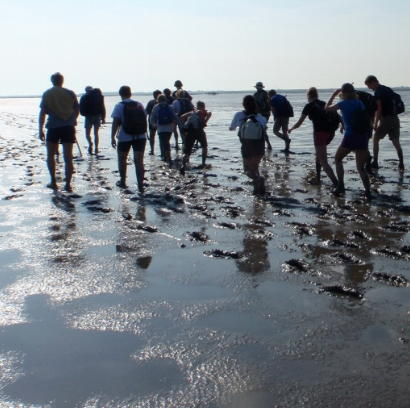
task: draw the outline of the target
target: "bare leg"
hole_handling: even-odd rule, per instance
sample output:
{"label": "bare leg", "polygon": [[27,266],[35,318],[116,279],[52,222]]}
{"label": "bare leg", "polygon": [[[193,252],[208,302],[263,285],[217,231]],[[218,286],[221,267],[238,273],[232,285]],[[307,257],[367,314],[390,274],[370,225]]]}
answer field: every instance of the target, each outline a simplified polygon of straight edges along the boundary
{"label": "bare leg", "polygon": [[327,148],[326,144],[321,146],[315,146],[316,152],[316,166],[318,181],[320,180],[320,168],[321,166],[330,179],[335,187],[337,186],[338,182],[338,181],[331,167],[328,162],[327,155]]}
{"label": "bare leg", "polygon": [[208,152],[207,147],[202,147],[202,166],[204,167],[206,162],[207,154]]}
{"label": "bare leg", "polygon": [[247,176],[253,180],[254,188],[254,194],[265,194],[265,189],[264,178],[260,176],[259,170],[259,166],[262,156],[254,156],[249,158],[245,158],[243,161],[244,167],[244,171]]}
{"label": "bare leg", "polygon": [[89,147],[88,148],[88,153],[91,154],[92,154],[93,142],[92,144],[91,135],[91,127],[86,127],[85,130],[86,139],[88,143]]}
{"label": "bare leg", "polygon": [[393,138],[391,141],[396,150],[399,160],[399,168],[400,170],[404,170],[404,166],[403,153],[400,142],[399,138]]}
{"label": "bare leg", "polygon": [[71,184],[72,177],[73,173],[73,143],[63,143],[63,153],[65,165],[65,190],[68,191],[72,191]]}
{"label": "bare leg", "polygon": [[47,187],[49,187],[53,189],[58,189],[55,173],[56,165],[55,157],[58,152],[58,143],[51,142],[47,142],[46,144],[47,150],[47,166],[50,174],[51,180]]}
{"label": "bare leg", "polygon": [[349,154],[351,150],[348,149],[341,146],[340,145],[335,155],[335,161],[338,184],[336,190],[333,192],[336,194],[344,193],[345,189],[344,184],[344,176],[343,159]]}
{"label": "bare leg", "polygon": [[129,151],[121,151],[117,149],[118,161],[118,166],[120,177],[120,179],[117,185],[122,188],[126,188],[126,184],[127,164],[127,159]]}
{"label": "bare leg", "polygon": [[144,192],[144,185],[143,187],[144,175],[145,171],[144,166],[144,151],[134,151],[134,159],[135,165],[136,175],[138,186],[139,191],[142,193]]}
{"label": "bare leg", "polygon": [[368,156],[368,151],[366,150],[358,150],[355,152],[356,158],[356,166],[362,181],[363,185],[365,189],[365,194],[369,199],[371,195],[370,190],[370,183],[368,175],[365,169],[366,164]]}
{"label": "bare leg", "polygon": [[378,164],[379,144],[380,138],[376,135],[374,135],[373,140],[373,156],[372,167],[373,167],[377,169],[379,167]]}
{"label": "bare leg", "polygon": [[98,126],[94,126],[94,138],[95,154],[98,154],[99,152],[99,128]]}
{"label": "bare leg", "polygon": [[149,132],[150,136],[149,140],[150,146],[150,155],[154,155],[155,138],[156,130],[157,129],[150,129]]}

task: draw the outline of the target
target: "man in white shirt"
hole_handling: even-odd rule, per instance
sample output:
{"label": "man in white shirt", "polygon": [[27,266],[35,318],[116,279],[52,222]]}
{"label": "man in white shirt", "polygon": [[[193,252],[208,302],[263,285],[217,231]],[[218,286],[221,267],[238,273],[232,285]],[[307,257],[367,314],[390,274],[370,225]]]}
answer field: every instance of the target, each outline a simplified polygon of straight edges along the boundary
{"label": "man in white shirt", "polygon": [[120,179],[116,184],[119,188],[126,188],[127,157],[132,146],[133,149],[137,181],[140,193],[144,193],[143,179],[144,181],[144,154],[147,137],[147,122],[146,113],[142,104],[131,99],[131,90],[129,86],[122,86],[119,91],[122,101],[115,106],[111,116],[113,118],[111,136],[111,143],[114,148],[117,148],[118,156],[118,164]]}

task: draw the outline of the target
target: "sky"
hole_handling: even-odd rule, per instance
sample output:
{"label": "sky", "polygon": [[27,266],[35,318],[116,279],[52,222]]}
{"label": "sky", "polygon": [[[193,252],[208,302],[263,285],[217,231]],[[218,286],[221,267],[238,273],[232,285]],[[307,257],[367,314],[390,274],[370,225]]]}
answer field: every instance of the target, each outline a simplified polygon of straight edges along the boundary
{"label": "sky", "polygon": [[284,89],[303,89],[313,86],[320,88],[335,88],[346,82],[354,82],[356,86],[363,86],[364,77],[374,73],[382,83],[391,86],[410,86],[410,23],[410,0],[312,0],[308,1],[296,0],[172,0],[69,0],[0,0],[0,28],[2,59],[0,66],[0,95],[38,95],[50,86],[49,77],[56,70],[64,74],[66,87],[81,93],[86,85],[99,87],[105,92],[118,90],[121,85],[130,85],[134,92],[147,91],[172,87],[175,80],[180,78],[187,90],[248,90],[258,81],[263,81],[267,88]]}

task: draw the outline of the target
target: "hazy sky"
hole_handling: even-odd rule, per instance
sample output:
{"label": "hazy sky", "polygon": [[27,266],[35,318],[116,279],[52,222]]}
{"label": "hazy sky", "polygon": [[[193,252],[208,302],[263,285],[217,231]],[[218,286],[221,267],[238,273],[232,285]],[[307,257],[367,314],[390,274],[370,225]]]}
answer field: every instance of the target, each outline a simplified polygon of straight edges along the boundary
{"label": "hazy sky", "polygon": [[117,90],[122,84],[129,84],[134,91],[150,91],[157,88],[171,87],[176,79],[182,79],[186,89],[197,90],[223,89],[228,90],[250,89],[257,81],[262,81],[270,88],[334,87],[350,80],[361,86],[366,75],[373,72],[382,82],[392,86],[410,85],[410,53],[408,44],[410,40],[410,0],[312,0],[308,1],[296,0],[172,0],[69,0],[0,0],[2,57],[0,67],[1,95],[38,94],[49,87],[49,75],[57,70],[64,74],[67,87],[80,93],[87,84],[100,87],[105,91]]}

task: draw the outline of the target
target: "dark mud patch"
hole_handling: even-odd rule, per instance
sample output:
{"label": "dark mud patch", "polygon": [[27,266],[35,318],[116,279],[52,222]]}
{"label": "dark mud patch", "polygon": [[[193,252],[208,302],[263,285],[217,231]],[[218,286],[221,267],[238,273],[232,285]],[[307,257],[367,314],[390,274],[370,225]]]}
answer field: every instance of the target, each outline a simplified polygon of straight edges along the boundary
{"label": "dark mud patch", "polygon": [[393,275],[385,273],[373,273],[371,276],[373,280],[393,286],[398,287],[406,287],[410,286],[408,281],[404,276],[400,275]]}
{"label": "dark mud patch", "polygon": [[298,259],[291,259],[287,261],[286,261],[282,264],[282,268],[284,272],[291,273],[296,273],[294,272],[301,273],[306,273],[310,271],[311,271],[311,269],[308,263],[307,264],[304,260]]}
{"label": "dark mud patch", "polygon": [[353,288],[345,286],[337,285],[330,285],[328,286],[322,286],[319,291],[319,293],[326,293],[335,296],[347,297],[348,298],[359,300],[363,299],[364,295],[360,290]]}
{"label": "dark mud patch", "polygon": [[205,255],[209,257],[216,258],[224,258],[239,259],[243,257],[244,255],[240,252],[234,251],[230,251],[218,249],[214,249],[214,250],[205,251],[204,254]]}
{"label": "dark mud patch", "polygon": [[198,231],[193,231],[195,232],[189,232],[187,233],[191,240],[195,240],[196,241],[205,243],[205,242],[209,241],[209,236],[206,234],[202,232]]}

